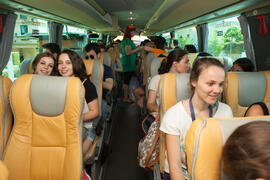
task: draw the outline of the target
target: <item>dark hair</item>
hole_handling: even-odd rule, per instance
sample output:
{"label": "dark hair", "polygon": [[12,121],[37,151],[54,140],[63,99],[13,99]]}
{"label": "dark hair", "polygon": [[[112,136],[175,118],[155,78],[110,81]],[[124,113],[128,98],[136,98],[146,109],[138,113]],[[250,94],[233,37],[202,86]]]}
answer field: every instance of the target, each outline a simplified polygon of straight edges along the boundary
{"label": "dark hair", "polygon": [[57,66],[56,68],[57,63],[56,60],[52,54],[48,52],[46,52],[38,54],[32,62],[32,68],[33,72],[35,72],[37,65],[43,57],[49,57],[53,59],[54,63],[54,65],[52,71],[50,75],[56,75],[57,73]]}
{"label": "dark hair", "polygon": [[154,42],[157,49],[165,49],[165,45],[166,41],[164,37],[160,36],[155,36],[154,40],[153,38],[153,42]]}
{"label": "dark hair", "polygon": [[128,38],[129,39],[131,39],[131,33],[132,31],[136,31],[136,28],[132,25],[128,25],[126,28],[125,33],[123,39],[124,40]]}
{"label": "dark hair", "polygon": [[84,47],[84,51],[87,53],[92,50],[94,50],[96,54],[99,54],[101,52],[100,49],[100,45],[99,45],[96,43],[89,43]]}
{"label": "dark hair", "polygon": [[207,68],[211,66],[215,66],[219,67],[224,70],[225,74],[226,72],[224,66],[220,61],[215,58],[209,57],[203,57],[205,58],[198,59],[193,65],[190,74],[190,83],[192,94],[193,94],[195,89],[192,85],[192,82],[197,81],[202,71]]}
{"label": "dark hair", "polygon": [[118,39],[114,42],[118,43],[121,43],[121,40]]}
{"label": "dark hair", "polygon": [[186,51],[179,49],[175,49],[174,51],[170,52],[167,58],[167,59],[162,61],[159,70],[158,68],[158,73],[161,74],[163,74],[169,72],[171,67],[172,67],[174,61],[175,62],[180,62],[184,56],[188,54]]}
{"label": "dark hair", "polygon": [[53,55],[54,53],[59,54],[61,51],[61,49],[59,45],[55,43],[45,43],[47,44],[43,44],[42,47],[48,49]]}
{"label": "dark hair", "polygon": [[240,58],[236,60],[233,64],[237,64],[246,72],[253,72],[254,70],[254,66],[250,59],[246,58]]}
{"label": "dark hair", "polygon": [[197,56],[197,57],[201,57],[212,56],[210,53],[204,52],[200,52]]}
{"label": "dark hair", "polygon": [[173,42],[174,46],[178,46],[178,40],[174,39]]}
{"label": "dark hair", "polygon": [[224,173],[231,177],[231,179],[238,180],[253,180],[257,178],[263,178],[269,180],[270,178],[270,126],[270,122],[264,121],[257,121],[248,123],[237,128],[230,136],[224,146],[222,154],[223,166]]}
{"label": "dark hair", "polygon": [[89,75],[87,75],[86,69],[83,61],[81,57],[75,52],[71,50],[67,49],[63,50],[58,56],[57,59],[59,62],[59,56],[62,54],[67,54],[69,57],[72,63],[73,71],[74,76],[80,78],[81,82],[82,81],[87,78],[89,78]]}
{"label": "dark hair", "polygon": [[188,51],[190,53],[197,53],[197,51],[194,45],[190,44],[184,46],[184,50]]}

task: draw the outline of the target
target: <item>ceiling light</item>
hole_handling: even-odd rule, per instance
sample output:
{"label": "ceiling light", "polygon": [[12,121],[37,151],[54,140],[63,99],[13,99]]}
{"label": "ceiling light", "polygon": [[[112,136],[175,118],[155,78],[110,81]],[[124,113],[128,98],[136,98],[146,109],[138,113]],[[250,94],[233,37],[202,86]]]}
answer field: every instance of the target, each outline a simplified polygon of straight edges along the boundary
{"label": "ceiling light", "polygon": [[131,15],[134,13],[131,11],[128,13]]}

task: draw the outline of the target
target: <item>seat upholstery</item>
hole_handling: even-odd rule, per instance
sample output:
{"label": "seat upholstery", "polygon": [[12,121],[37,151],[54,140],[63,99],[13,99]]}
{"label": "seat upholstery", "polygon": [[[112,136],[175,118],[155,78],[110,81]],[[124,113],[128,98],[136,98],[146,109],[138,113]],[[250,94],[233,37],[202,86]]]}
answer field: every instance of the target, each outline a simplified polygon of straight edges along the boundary
{"label": "seat upholstery", "polygon": [[[95,85],[97,92],[98,96],[99,110],[99,116],[91,121],[93,121],[93,127],[96,127],[99,122],[100,122],[102,113],[102,107],[101,109],[102,101],[102,92],[103,72],[103,64],[99,61],[101,60],[84,60],[84,61],[86,68],[87,73],[88,75],[89,73],[91,82]],[[94,142],[93,142],[91,147],[87,153],[86,154],[84,158],[85,159],[87,164],[91,164],[100,156],[102,148],[101,148],[103,144],[103,139],[104,133],[105,132],[101,131],[101,134],[95,138]]]}
{"label": "seat upholstery", "polygon": [[260,117],[232,118],[228,119],[214,118],[198,119],[193,122],[186,135],[185,143],[187,159],[188,171],[189,176],[190,180],[206,180],[224,180],[228,178],[222,173],[221,160],[222,150],[223,146],[230,135],[236,128],[240,126],[249,122],[261,120],[270,121],[270,116],[262,116]]}
{"label": "seat upholstery", "polygon": [[30,58],[23,60],[20,65],[20,75],[27,74],[31,74],[33,73],[32,66],[32,59]]}
{"label": "seat upholstery", "polygon": [[189,62],[191,67],[193,66],[191,65],[193,65],[196,58],[199,53],[188,53]]}
{"label": "seat upholstery", "polygon": [[102,91],[103,73],[103,64],[98,60],[84,60],[84,62],[86,69],[88,75],[90,75],[90,79],[93,84],[95,85],[97,92],[98,96],[99,110],[99,115],[100,117],[102,113],[101,109],[102,110],[101,106],[102,100]]}
{"label": "seat upholstery", "polygon": [[80,80],[75,77],[63,77],[43,76],[30,74],[26,74],[17,79],[12,88],[10,95],[10,102],[14,117],[14,125],[4,155],[4,162],[8,169],[10,180],[17,179],[23,180],[36,179],[54,179],[73,180],[81,178],[82,170],[82,114],[84,102],[84,88]]}
{"label": "seat upholstery", "polygon": [[3,162],[1,160],[0,163],[0,179],[3,180],[7,180],[8,178],[8,172],[7,168]]}
{"label": "seat upholstery", "polygon": [[264,71],[260,72],[229,72],[225,81],[223,93],[223,102],[227,103],[231,108],[235,117],[242,117],[249,106],[253,103],[262,101],[263,102],[269,102],[270,100],[270,71]]}
{"label": "seat upholstery", "polygon": [[150,71],[150,76],[151,78],[158,74],[158,70],[161,64],[161,63],[164,59],[164,56],[163,58],[159,57],[158,57],[154,59],[153,59],[151,64]]}
{"label": "seat upholstery", "polygon": [[[171,73],[167,73],[162,75],[161,74],[159,90],[160,96],[160,112],[161,122],[163,117],[167,110],[178,102],[185,99],[189,98],[191,95],[191,91],[189,83],[189,74],[185,73],[177,74]],[[163,173],[164,169],[165,151],[166,151],[165,140],[165,134],[161,132],[159,142],[160,146],[160,169]]]}
{"label": "seat upholstery", "polygon": [[9,95],[12,84],[11,80],[7,77],[3,76],[0,76],[0,82],[1,92],[0,90],[1,95],[0,112],[2,114],[1,118],[0,129],[0,160],[2,160],[4,150],[8,140],[10,133],[12,125],[12,115],[10,106],[9,101]]}

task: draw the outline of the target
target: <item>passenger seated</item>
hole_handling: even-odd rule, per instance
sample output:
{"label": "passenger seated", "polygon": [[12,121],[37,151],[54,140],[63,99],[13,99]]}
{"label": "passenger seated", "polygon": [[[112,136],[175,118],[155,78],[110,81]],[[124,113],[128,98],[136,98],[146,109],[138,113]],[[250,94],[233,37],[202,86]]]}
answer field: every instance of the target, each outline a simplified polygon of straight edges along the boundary
{"label": "passenger seated", "polygon": [[160,130],[164,132],[166,140],[167,156],[165,160],[165,169],[164,180],[171,179],[175,180],[184,179],[188,179],[187,174],[185,158],[185,137],[188,130],[191,124],[196,118],[203,117],[216,117],[229,118],[233,117],[232,111],[229,106],[217,101],[218,97],[221,93],[223,88],[223,84],[225,80],[225,71],[224,67],[221,62],[214,58],[203,58],[199,60],[201,61],[196,61],[191,71],[190,76],[190,82],[192,94],[191,98],[179,102],[175,105],[170,108],[165,114],[161,122]]}
{"label": "passenger seated", "polygon": [[266,121],[256,121],[248,123],[237,128],[230,136],[225,144],[223,148],[222,158],[223,162],[223,171],[230,179],[235,180],[269,180],[270,178],[270,126],[270,122]]}
{"label": "passenger seated", "polygon": [[53,54],[54,58],[57,59],[57,55],[60,54],[61,50],[60,46],[56,43],[45,43],[47,44],[43,44],[42,46],[44,49],[43,53],[44,52],[48,52],[52,54]]}
{"label": "passenger seated", "polygon": [[246,58],[241,58],[237,59],[235,62],[234,60],[233,67],[232,66],[231,71],[246,72],[253,72],[254,70],[254,66],[250,59]]}
{"label": "passenger seated", "polygon": [[147,107],[150,112],[152,112],[155,118],[157,116],[155,115],[158,111],[159,105],[158,84],[160,79],[160,75],[166,73],[187,73],[190,68],[189,60],[186,51],[178,49],[172,51],[165,60],[163,60],[158,71],[159,75],[154,76],[151,80],[148,87],[149,91],[149,94],[147,102]]}
{"label": "passenger seated", "polygon": [[[108,92],[112,90],[113,86],[113,73],[111,67],[107,66],[108,65],[103,64],[104,69],[102,87],[102,111],[103,117],[105,117],[107,109],[107,104],[106,97]],[[94,43],[90,43],[85,46],[84,50],[86,54],[86,59],[90,60],[94,60],[99,58],[100,56],[101,50],[100,52],[100,47],[98,44]]]}
{"label": "passenger seated", "polygon": [[57,74],[56,65],[56,60],[54,56],[51,53],[47,52],[43,52],[45,53],[38,54],[35,58],[32,63],[32,67],[34,74],[45,75],[55,75]]}
{"label": "passenger seated", "polygon": [[[173,50],[175,51],[170,52],[167,58],[168,59],[163,60],[159,69],[159,75],[154,76],[151,80],[148,87],[149,93],[147,101],[147,109],[149,110],[150,114],[149,120],[146,120],[144,129],[147,131],[151,124],[153,119],[157,118],[160,104],[160,100],[159,91],[158,86],[159,88],[160,75],[166,73],[186,73],[190,68],[190,66],[188,56],[186,51],[178,49]],[[141,103],[140,101],[144,101],[142,100],[137,100]]]}
{"label": "passenger seated", "polygon": [[86,72],[85,66],[82,59],[80,57],[76,52],[69,50],[63,50],[58,57],[58,70],[60,75],[65,77],[74,76],[80,78],[84,86],[85,90],[85,100],[86,102],[83,113],[82,118],[84,122],[83,135],[83,152],[84,156],[85,154],[89,149],[96,136],[96,132],[92,125],[92,124],[91,120],[97,117],[99,113],[98,97],[97,94],[95,86],[92,84]]}
{"label": "passenger seated", "polygon": [[269,115],[270,103],[270,102],[259,102],[255,103],[249,106],[244,116],[246,117],[253,116],[264,116]]}
{"label": "passenger seated", "polygon": [[184,46],[184,50],[188,52],[189,53],[197,53],[196,47],[194,45],[190,44]]}

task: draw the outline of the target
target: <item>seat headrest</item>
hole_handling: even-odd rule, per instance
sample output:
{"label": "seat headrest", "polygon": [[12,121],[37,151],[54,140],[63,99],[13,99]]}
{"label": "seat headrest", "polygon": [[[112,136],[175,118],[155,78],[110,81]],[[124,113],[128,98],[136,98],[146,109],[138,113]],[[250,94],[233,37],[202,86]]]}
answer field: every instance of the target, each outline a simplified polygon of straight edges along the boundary
{"label": "seat headrest", "polygon": [[158,70],[160,66],[162,61],[164,58],[159,57],[154,59],[153,60],[151,64],[151,69],[150,74],[151,78],[158,74]]}
{"label": "seat headrest", "polygon": [[30,99],[33,111],[38,114],[40,115],[47,116],[56,116],[60,114],[64,111],[65,106],[66,92],[69,77],[56,77],[50,76],[34,75],[34,76],[31,83],[30,92]]}
{"label": "seat headrest", "polygon": [[265,75],[263,72],[239,72],[237,73],[238,79],[238,86],[239,84],[238,93],[238,97],[239,105],[244,106],[248,106],[255,102],[259,102],[263,101],[266,93],[266,87],[267,83]]}
{"label": "seat headrest", "polygon": [[167,73],[163,75],[162,74],[160,81],[160,86],[159,90],[161,99],[161,117],[163,117],[164,113],[172,106],[176,104],[176,103],[180,101],[188,98],[191,97],[191,91],[189,82],[189,78],[190,74],[186,73],[177,74],[173,73]]}
{"label": "seat headrest", "polygon": [[261,72],[229,72],[227,73],[227,77],[225,81],[223,95],[223,101],[229,105],[233,111],[234,116],[238,116],[239,117],[243,116],[247,108],[252,104],[256,102],[265,102],[270,101],[270,90],[269,92],[270,84],[270,71],[265,71]]}
{"label": "seat headrest", "polygon": [[254,121],[270,121],[270,116],[260,116],[262,117],[230,118],[215,118],[197,119],[193,122],[188,131],[186,135],[185,144],[187,156],[187,161],[189,172],[188,172],[191,179],[201,180],[208,179],[217,180],[222,179],[226,179],[222,172],[221,163],[222,150],[223,146],[229,137],[235,129],[244,124]]}

